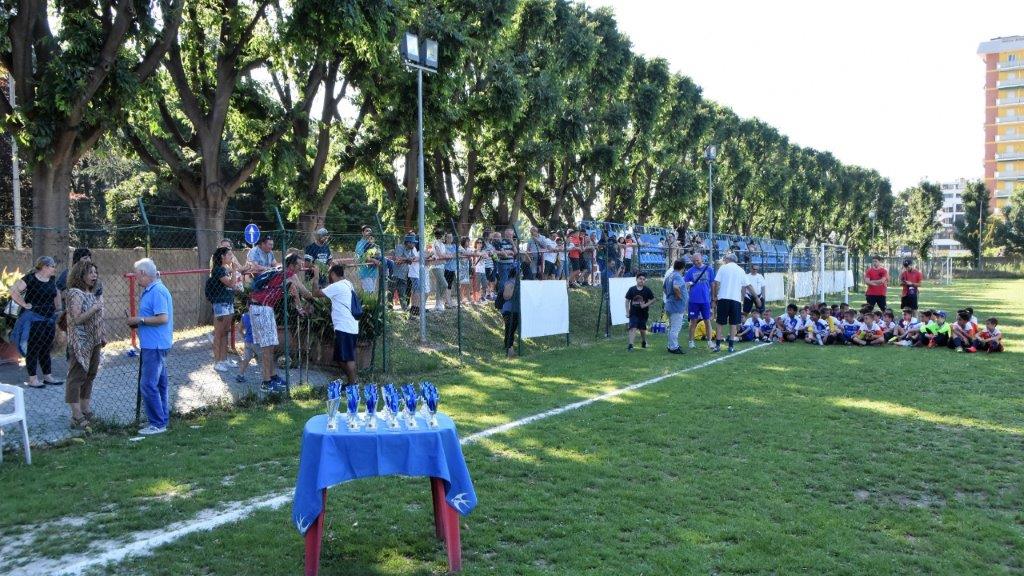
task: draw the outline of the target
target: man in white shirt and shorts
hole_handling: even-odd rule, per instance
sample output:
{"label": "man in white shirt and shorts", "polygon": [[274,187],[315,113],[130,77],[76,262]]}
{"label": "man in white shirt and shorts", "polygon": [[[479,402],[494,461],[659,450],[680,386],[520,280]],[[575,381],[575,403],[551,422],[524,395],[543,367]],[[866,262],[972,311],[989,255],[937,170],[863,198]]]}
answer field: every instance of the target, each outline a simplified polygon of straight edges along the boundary
{"label": "man in white shirt and shorts", "polygon": [[734,252],[725,252],[723,259],[723,264],[715,274],[712,289],[712,299],[715,304],[716,316],[716,321],[718,325],[717,340],[714,351],[719,353],[722,340],[722,336],[725,332],[725,326],[729,326],[728,351],[734,352],[738,326],[742,323],[742,306],[743,294],[747,291],[752,291],[745,272],[736,262],[737,258]]}

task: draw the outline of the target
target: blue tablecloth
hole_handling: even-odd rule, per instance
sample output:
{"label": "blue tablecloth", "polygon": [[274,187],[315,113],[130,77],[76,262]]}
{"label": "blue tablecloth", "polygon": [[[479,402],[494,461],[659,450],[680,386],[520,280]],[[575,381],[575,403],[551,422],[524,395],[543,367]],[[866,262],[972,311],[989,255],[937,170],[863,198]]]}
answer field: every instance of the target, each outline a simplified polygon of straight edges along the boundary
{"label": "blue tablecloth", "polygon": [[398,431],[391,431],[382,420],[376,432],[349,431],[343,418],[339,415],[338,430],[327,432],[325,414],[309,418],[304,428],[292,516],[296,528],[303,535],[322,512],[322,490],[343,482],[360,478],[391,475],[425,476],[441,478],[445,485],[445,497],[450,506],[464,516],[475,508],[477,499],[463,454],[454,423],[448,416],[438,413],[439,428],[429,428],[421,417],[418,430],[407,430],[404,426]]}

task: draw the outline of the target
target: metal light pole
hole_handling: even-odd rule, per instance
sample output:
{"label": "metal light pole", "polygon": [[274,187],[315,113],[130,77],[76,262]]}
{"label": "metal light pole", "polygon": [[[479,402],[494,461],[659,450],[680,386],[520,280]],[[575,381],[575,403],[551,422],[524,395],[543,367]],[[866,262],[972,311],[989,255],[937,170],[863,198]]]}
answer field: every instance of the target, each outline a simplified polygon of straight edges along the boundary
{"label": "metal light pole", "polygon": [[427,343],[426,316],[426,299],[425,282],[428,278],[426,267],[425,233],[424,150],[423,123],[423,72],[436,73],[438,64],[438,45],[436,41],[426,39],[422,42],[424,50],[420,51],[420,39],[414,34],[406,32],[400,47],[400,52],[408,68],[417,69],[418,141],[418,183],[417,196],[418,208],[419,264],[420,281],[419,292],[420,327],[420,342]]}
{"label": "metal light pole", "polygon": [[874,249],[875,237],[875,228],[877,213],[874,209],[869,211],[868,215],[872,222],[871,245],[869,248],[869,252]]}
{"label": "metal light pole", "polygon": [[978,232],[979,236],[978,243],[978,269],[979,271],[983,270],[983,222],[985,204],[988,200],[987,188],[985,188],[985,198],[979,198],[978,217],[979,215],[978,226]]}
{"label": "metal light pole", "polygon": [[709,256],[714,260],[714,251],[715,245],[713,219],[713,164],[717,156],[717,147],[714,145],[709,145],[705,150],[704,157],[708,164],[709,175],[709,179],[708,183],[709,187],[708,193],[709,213],[709,221],[708,225],[709,241],[711,244],[711,248]]}
{"label": "metal light pole", "polygon": [[[14,240],[14,246],[17,251],[22,249],[21,191],[20,188],[20,169],[18,157],[17,141],[12,130],[11,139],[12,185],[13,193]],[[8,75],[9,101],[12,108],[16,108],[16,102],[15,81],[12,75]]]}

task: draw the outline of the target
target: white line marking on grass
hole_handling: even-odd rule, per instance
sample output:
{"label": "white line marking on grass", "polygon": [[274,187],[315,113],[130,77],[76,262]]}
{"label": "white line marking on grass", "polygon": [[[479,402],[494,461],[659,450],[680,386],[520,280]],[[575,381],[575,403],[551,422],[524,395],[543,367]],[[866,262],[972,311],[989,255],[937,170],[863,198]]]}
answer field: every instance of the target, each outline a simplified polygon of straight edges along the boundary
{"label": "white line marking on grass", "polygon": [[[276,509],[291,501],[293,490],[285,492],[276,492],[245,501],[229,503],[217,509],[200,511],[193,519],[171,524],[161,529],[135,533],[127,543],[120,541],[108,541],[94,542],[90,550],[81,555],[70,555],[55,559],[43,559],[8,573],[12,576],[47,574],[79,575],[91,568],[109,563],[118,563],[130,556],[143,556],[151,554],[155,549],[192,533],[211,530],[226,524],[243,520],[255,512],[264,509]],[[463,438],[461,444],[472,444],[486,438],[624,394],[682,374],[702,369],[768,345],[759,344],[730,354],[726,353],[710,360],[660,376],[607,392],[600,395],[477,432]]]}
{"label": "white line marking on grass", "polygon": [[482,439],[514,429],[531,423],[574,410],[630,392],[685,373],[701,369],[768,345],[769,344],[759,344],[748,348],[742,349],[736,352],[726,354],[696,365],[621,388],[584,400],[553,409],[518,420],[497,426],[464,437],[460,442],[465,445],[476,442]]}

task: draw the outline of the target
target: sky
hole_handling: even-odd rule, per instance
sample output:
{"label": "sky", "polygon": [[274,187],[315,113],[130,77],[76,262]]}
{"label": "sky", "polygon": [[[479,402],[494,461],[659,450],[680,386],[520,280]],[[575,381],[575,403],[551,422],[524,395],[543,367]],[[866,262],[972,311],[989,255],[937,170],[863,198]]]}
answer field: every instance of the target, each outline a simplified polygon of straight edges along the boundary
{"label": "sky", "polygon": [[612,7],[621,31],[630,37],[636,54],[667,59],[672,70],[688,76],[701,86],[705,96],[733,109],[740,117],[756,117],[772,125],[796,144],[832,152],[840,161],[873,169],[891,180],[894,192],[914,185],[923,179],[944,182],[960,178],[977,179],[983,175],[984,65],[977,51],[979,43],[998,36],[1024,35],[1022,0],[976,0],[969,2],[902,0],[841,2],[794,0],[761,1],[727,0],[696,2],[688,0],[585,0],[589,7]]}

